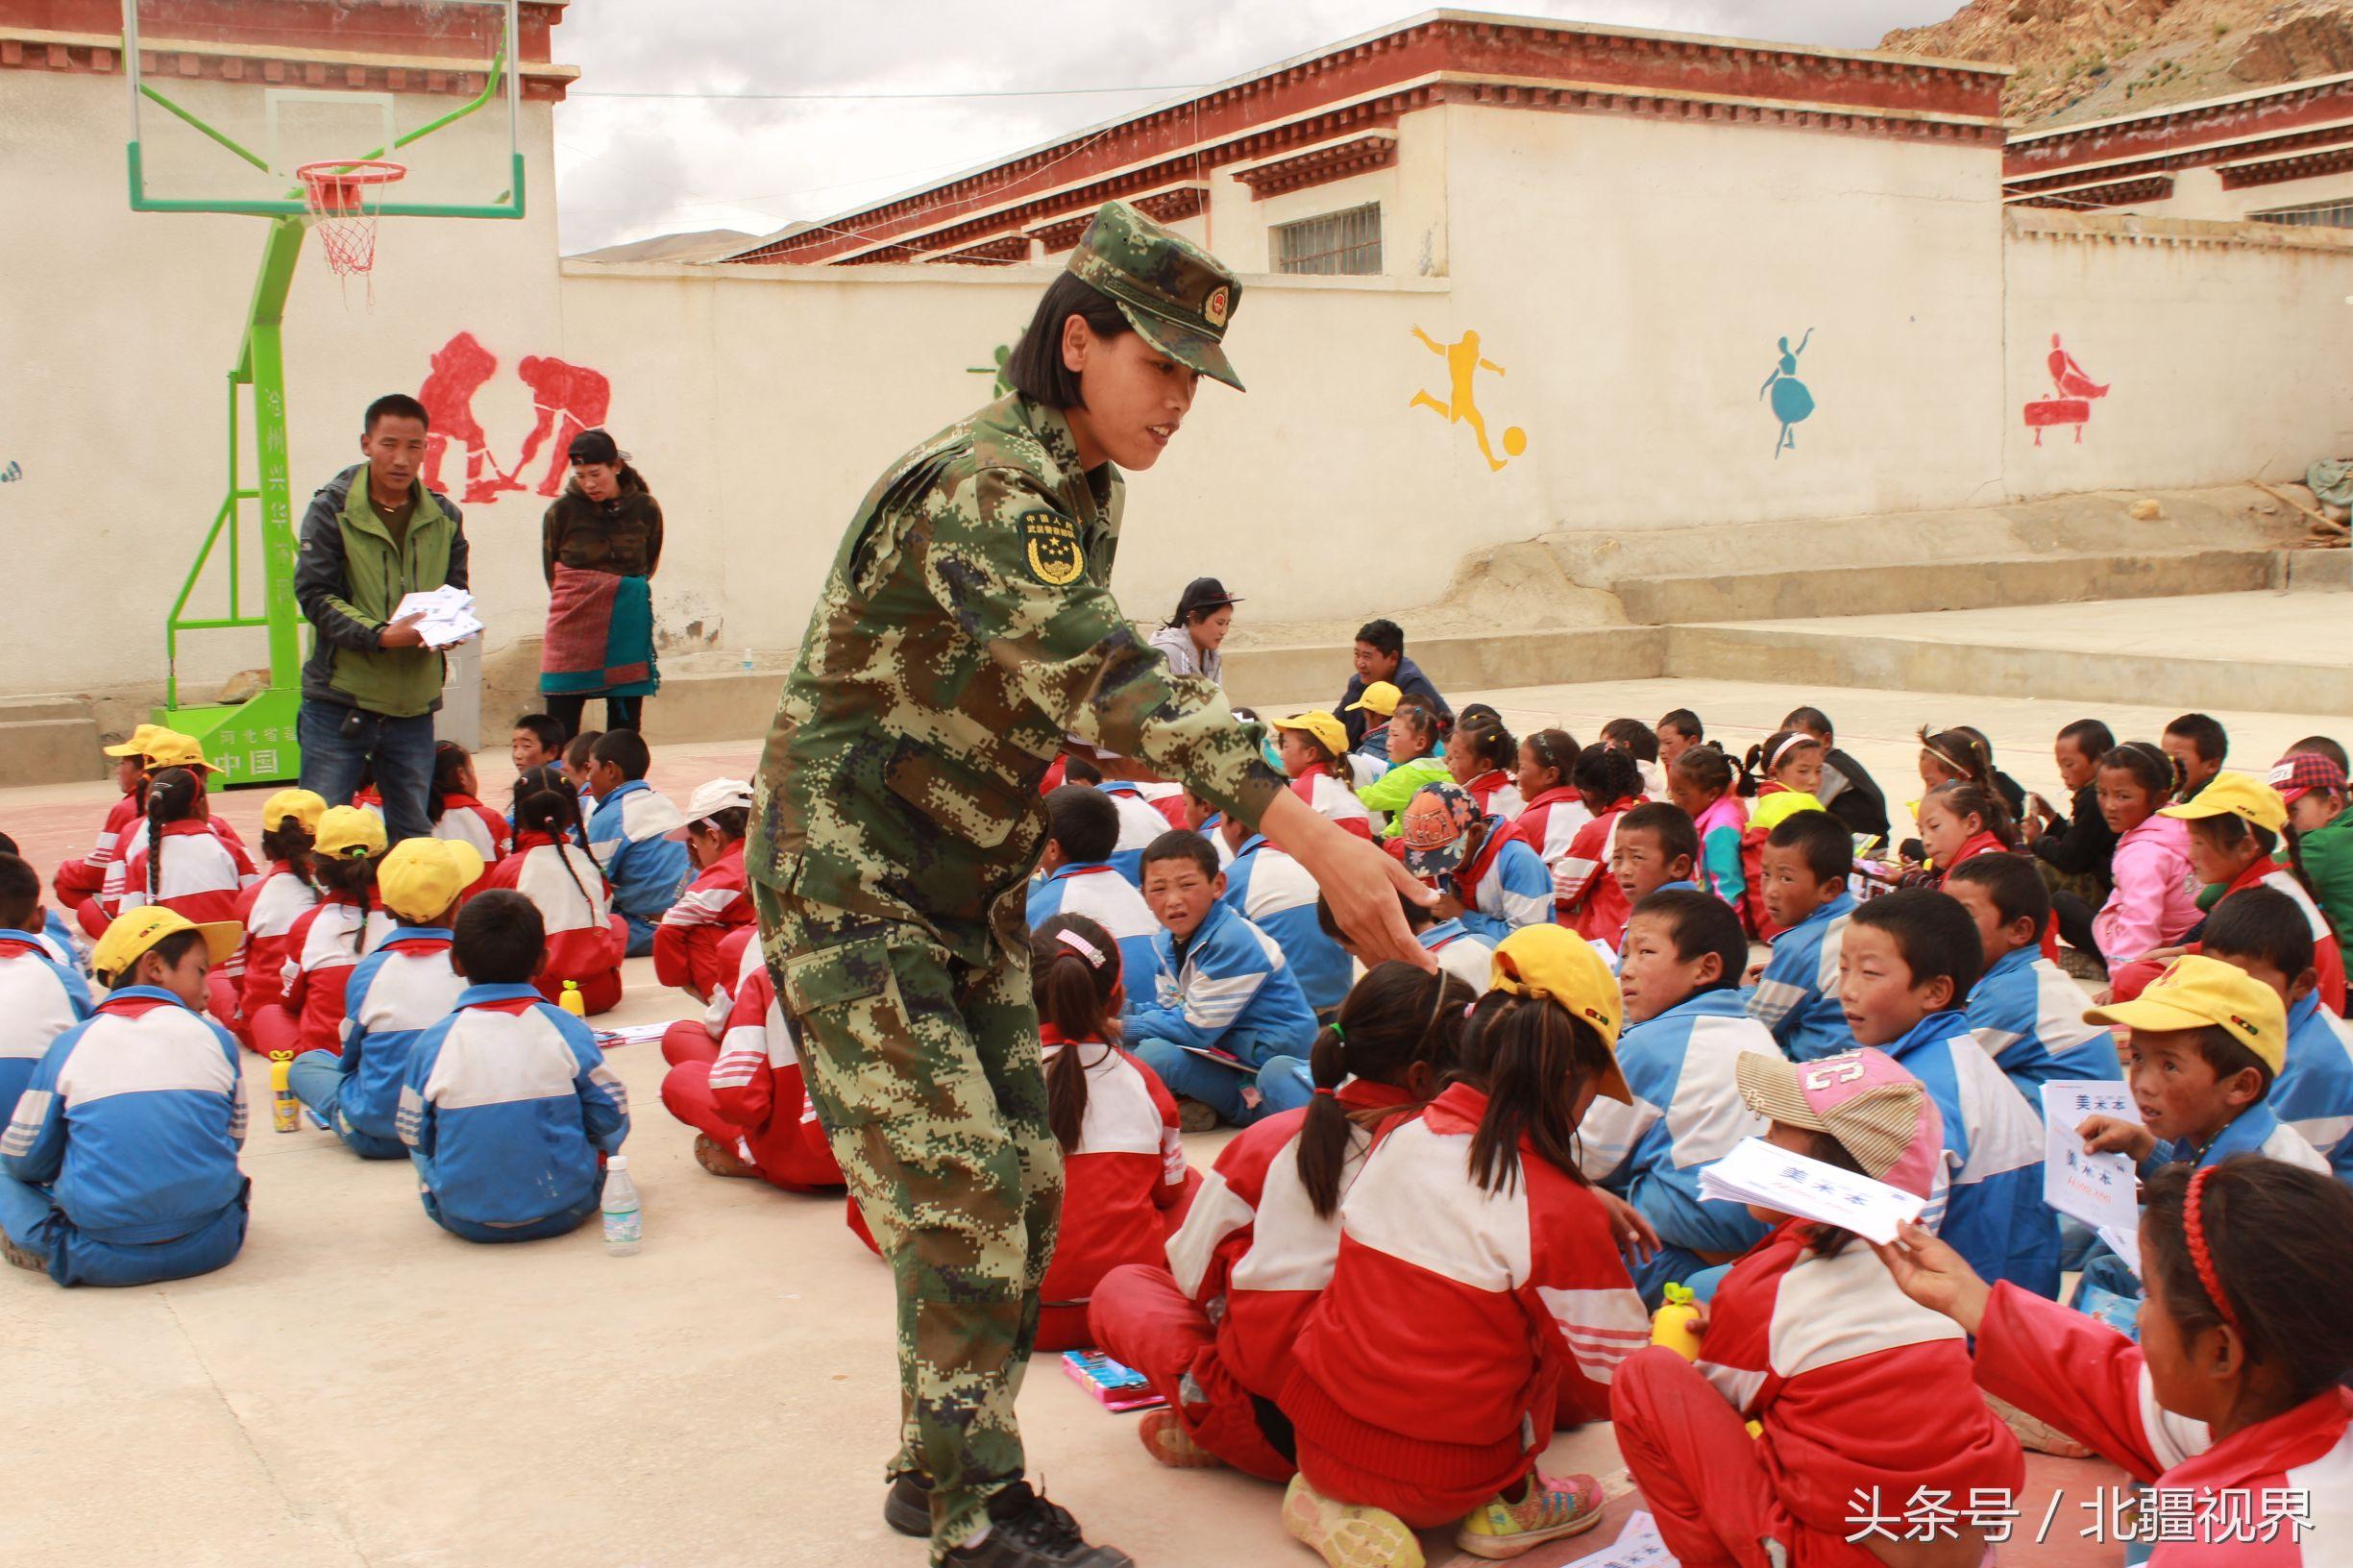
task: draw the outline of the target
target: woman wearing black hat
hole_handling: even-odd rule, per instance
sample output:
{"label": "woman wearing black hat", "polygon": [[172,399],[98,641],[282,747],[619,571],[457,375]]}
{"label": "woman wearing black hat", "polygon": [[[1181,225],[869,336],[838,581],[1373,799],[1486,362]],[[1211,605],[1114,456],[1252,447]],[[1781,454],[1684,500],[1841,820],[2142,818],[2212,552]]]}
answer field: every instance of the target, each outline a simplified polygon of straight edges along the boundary
{"label": "woman wearing black hat", "polygon": [[573,479],[547,510],[543,524],[543,570],[551,590],[540,686],[550,713],[571,734],[578,734],[587,699],[604,698],[607,729],[639,729],[643,699],[658,688],[649,580],[658,565],[663,540],[662,511],[647,485],[606,430],[583,430],[569,446]]}
{"label": "woman wearing black hat", "polygon": [[1228,594],[1216,577],[1200,577],[1188,584],[1169,622],[1150,637],[1151,646],[1164,651],[1172,674],[1200,675],[1222,685],[1221,646],[1233,620],[1233,605],[1241,601],[1238,597]]}

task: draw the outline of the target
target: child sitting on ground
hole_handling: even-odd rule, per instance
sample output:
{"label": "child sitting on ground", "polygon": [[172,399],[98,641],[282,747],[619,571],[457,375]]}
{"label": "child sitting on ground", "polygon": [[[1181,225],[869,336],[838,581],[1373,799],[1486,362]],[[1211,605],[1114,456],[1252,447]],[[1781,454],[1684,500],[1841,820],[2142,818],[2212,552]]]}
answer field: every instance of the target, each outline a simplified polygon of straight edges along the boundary
{"label": "child sitting on ground", "polygon": [[2332,924],[2353,927],[2353,815],[2347,815],[2347,775],[2344,768],[2323,753],[2292,750],[2269,774],[2268,780],[2289,809],[2288,836],[2292,863]]}
{"label": "child sitting on ground", "polygon": [[114,781],[121,794],[110,809],[88,856],[61,861],[52,881],[59,903],[69,912],[78,912],[81,906],[104,888],[116,845],[133,823],[144,818],[147,747],[156,737],[168,731],[157,724],[140,723],[126,742],[102,747],[103,754],[114,760]]}
{"label": "child sitting on ground", "polygon": [[[99,893],[74,911],[84,933],[94,939],[120,910],[128,888],[128,864],[148,837],[148,824],[144,815],[147,793],[142,791],[142,815],[133,819],[119,837],[105,869],[105,881]],[[148,739],[146,763],[147,791],[151,791],[154,780],[164,772],[181,769],[198,776],[199,782],[218,770],[206,760],[201,745],[191,737],[168,730],[158,730]],[[240,837],[225,819],[211,816],[208,802],[199,809],[205,827],[240,856],[244,853]]]}
{"label": "child sitting on ground", "polygon": [[2319,1003],[2309,921],[2301,906],[2273,888],[2256,887],[2232,894],[2219,902],[2201,932],[2200,952],[2240,968],[2273,990],[2285,1005],[2287,1037],[2282,1066],[2267,1097],[2273,1114],[2311,1143],[2341,1179],[2353,1179],[2353,1028]]}
{"label": "child sitting on ground", "polygon": [[624,917],[628,931],[627,957],[650,954],[656,926],[677,897],[690,873],[686,846],[671,836],[684,821],[676,806],[644,780],[651,758],[642,735],[633,730],[614,730],[600,736],[593,748],[588,787],[598,802],[584,828],[587,846],[611,886],[612,907]]}
{"label": "child sitting on ground", "polygon": [[2043,1201],[2043,1127],[2040,1117],[1970,1032],[1962,1009],[1982,967],[1982,943],[1975,923],[1960,903],[1942,892],[1904,889],[1860,904],[1850,916],[1841,949],[1841,999],[1855,1041],[1878,1048],[1923,1083],[1940,1112],[1950,1186],[1928,1212],[1931,1224],[1988,1276],[2009,1280],[2049,1297],[2060,1286],[2056,1219]]}
{"label": "child sitting on ground", "polygon": [[1426,786],[1407,807],[1402,841],[1406,870],[1440,892],[1433,912],[1440,919],[1456,919],[1492,943],[1520,928],[1548,921],[1550,882],[1535,852],[1498,818],[1482,815],[1472,796],[1458,784],[1438,783]]}
{"label": "child sitting on ground", "polygon": [[1628,752],[1594,744],[1581,751],[1572,776],[1591,818],[1574,836],[1568,855],[1554,869],[1555,919],[1587,938],[1612,943],[1623,931],[1630,908],[1609,869],[1614,854],[1614,840],[1624,814],[1642,802],[1641,782],[1634,758]]}
{"label": "child sitting on ground", "polygon": [[43,920],[40,879],[31,865],[12,853],[0,854],[0,1125],[4,1125],[35,1066],[60,1033],[91,1016],[92,1002],[87,982],[72,966],[59,962],[39,939]]}
{"label": "child sitting on ground", "polygon": [[622,999],[621,968],[630,936],[625,919],[613,910],[610,891],[593,857],[576,842],[579,829],[576,798],[560,775],[545,769],[523,776],[517,783],[515,852],[494,869],[492,887],[521,891],[538,908],[547,960],[536,980],[548,1000],[560,1002],[566,980],[576,983],[587,1017],[609,1011]]}
{"label": "child sitting on ground", "polygon": [[[1638,1351],[1621,1366],[1611,1391],[1616,1438],[1667,1547],[1682,1563],[1875,1563],[1880,1558],[1854,1541],[1865,1498],[2015,1497],[2025,1476],[2018,1442],[1978,1393],[1966,1338],[1949,1318],[1907,1302],[1863,1240],[1849,1231],[1751,1205],[1748,1213],[1772,1232],[1730,1267],[1692,1329],[1701,1338],[1696,1365],[1663,1345]],[[1802,1066],[1760,1052],[1737,1060],[1738,1094],[1754,1115],[1771,1120],[1767,1143],[1929,1198],[1944,1158],[1937,1110],[1917,1081],[1880,1052],[1863,1049]],[[1954,1517],[1943,1551],[1924,1547],[1890,1561],[1973,1564],[1989,1555],[1987,1521]]]}
{"label": "child sitting on ground", "polygon": [[1728,1262],[1762,1238],[1766,1228],[1732,1205],[1702,1201],[1699,1170],[1728,1154],[1741,1139],[1765,1133],[1765,1121],[1743,1105],[1736,1090],[1734,1066],[1745,1052],[1779,1055],[1768,1031],[1746,1014],[1737,986],[1747,964],[1748,939],[1729,907],[1694,888],[1654,893],[1636,903],[1626,935],[1619,978],[1627,1023],[1616,1056],[1633,1097],[1628,1105],[1597,1100],[1579,1126],[1581,1170],[1587,1178],[1627,1199],[1648,1219],[1663,1245],[1630,1271],[1647,1305],[1656,1307],[1668,1283],[1686,1283],[1701,1269]]}
{"label": "child sitting on ground", "polygon": [[2193,712],[2179,716],[2168,724],[2161,737],[2161,748],[2175,761],[2181,777],[2177,798],[2185,802],[2194,799],[2220,772],[2227,754],[2227,733],[2222,725],[2207,714]]}
{"label": "child sitting on ground", "polygon": [[1591,818],[1573,783],[1574,767],[1581,748],[1573,736],[1560,729],[1545,729],[1522,739],[1519,748],[1519,768],[1515,782],[1525,804],[1511,821],[1511,831],[1535,850],[1550,876],[1567,857],[1578,830]]}
{"label": "child sitting on ground", "polygon": [[1780,721],[1782,730],[1802,732],[1817,740],[1824,752],[1823,779],[1815,794],[1832,815],[1847,823],[1851,834],[1885,840],[1891,827],[1884,794],[1872,774],[1852,756],[1838,747],[1831,721],[1822,709],[1810,705],[1795,708]]}
{"label": "child sitting on ground", "polygon": [[[1491,971],[1492,943],[1468,930],[1458,919],[1437,919],[1429,908],[1400,894],[1401,909],[1419,944],[1434,958],[1441,971],[1458,977],[1476,992],[1486,984]],[[1321,931],[1360,965],[1363,959],[1319,893],[1315,913]]]}
{"label": "child sitting on ground", "polygon": [[1654,727],[1658,747],[1658,762],[1662,771],[1671,769],[1682,753],[1705,741],[1703,725],[1696,713],[1686,708],[1677,708],[1663,715]]}
{"label": "child sitting on ground", "polygon": [[1330,1276],[1339,1244],[1339,1208],[1376,1141],[1433,1097],[1453,1066],[1472,987],[1391,961],[1376,968],[1351,991],[1336,1025],[1320,1034],[1310,1060],[1314,1091],[1305,1106],[1267,1117],[1227,1142],[1166,1247],[1166,1267],[1141,1263],[1114,1269],[1096,1285],[1088,1321],[1095,1340],[1113,1358],[1141,1372],[1169,1404],[1143,1416],[1139,1436],[1156,1460],[1180,1469],[1225,1463],[1264,1481],[1285,1482],[1295,1471],[1291,1432],[1273,1403],[1288,1375],[1299,1328]]}
{"label": "child sitting on ground", "polygon": [[[188,770],[174,767],[155,773],[147,789],[143,841],[129,856],[118,909],[129,909],[153,903],[172,908],[196,924],[235,923],[244,894],[260,880],[242,847],[212,832],[209,823],[209,807],[202,775]],[[244,968],[235,953],[218,967],[222,978],[208,981],[222,1001],[233,1001],[241,988]],[[225,1025],[232,1025],[239,1016],[234,1008],[213,1016]]]}
{"label": "child sitting on ground", "polygon": [[567,738],[562,723],[546,713],[531,713],[516,717],[510,728],[510,753],[516,773],[520,774],[540,767],[562,766]]}
{"label": "child sitting on ground", "polygon": [[[2243,1158],[2205,1169],[2166,1169],[2146,1183],[2138,1242],[2149,1286],[2141,1346],[2077,1313],[1975,1276],[1961,1257],[1916,1227],[1903,1226],[1895,1246],[1876,1249],[1900,1289],[1974,1336],[1976,1381],[1987,1391],[2085,1440],[2158,1502],[2144,1527],[2159,1532],[2151,1568],[2292,1568],[2342,1561],[2347,1534],[2341,1490],[2314,1490],[2322,1467],[2342,1464],[2353,1409],[2343,1384],[2353,1370],[2353,1311],[2342,1286],[2353,1262],[2353,1196],[2327,1177],[2268,1160]],[[2281,1501],[2284,1507],[2251,1514],[2248,1498]]]}
{"label": "child sitting on ground", "polygon": [[[503,816],[479,801],[479,782],[471,757],[464,747],[447,741],[436,744],[427,809],[434,839],[468,843],[486,870],[511,851],[511,825]],[[486,881],[466,891],[468,896],[487,886]]]}
{"label": "child sitting on ground", "polygon": [[1962,781],[1940,784],[1927,792],[1919,808],[1918,821],[1924,851],[1922,875],[1916,885],[1940,887],[1953,869],[1983,854],[2016,852],[2017,832],[1997,796],[1982,785]]}
{"label": "child sitting on ground", "polygon": [[2296,901],[2305,914],[2314,939],[2317,991],[2323,1004],[2341,1017],[2346,1006],[2346,976],[2338,936],[2293,870],[2278,865],[2273,856],[2288,819],[2288,809],[2267,784],[2243,773],[2225,772],[2207,783],[2193,799],[2163,809],[2160,816],[2184,820],[2189,825],[2189,851],[2193,877],[2208,886],[2220,886],[2222,897],[2250,887],[2268,887]]}
{"label": "child sitting on ground", "polygon": [[355,806],[335,806],[321,815],[310,856],[310,875],[321,895],[318,903],[299,916],[287,934],[278,996],[253,1009],[253,1046],[262,1055],[339,1050],[346,1017],[346,987],[354,968],[393,927],[377,903],[376,875],[387,845],[381,819]]}
{"label": "child sitting on ground", "polygon": [[1739,793],[1756,802],[1750,812],[1749,829],[1760,839],[1785,817],[1802,810],[1826,810],[1817,796],[1823,770],[1823,750],[1819,742],[1802,731],[1784,730],[1751,747],[1740,765]]}
{"label": "child sitting on ground", "polygon": [[[1702,891],[1693,879],[1700,845],[1691,819],[1677,805],[1664,800],[1645,802],[1629,810],[1621,820],[1612,848],[1610,870],[1630,909],[1654,893],[1666,890]],[[1622,934],[1609,942],[1613,951],[1622,948]]]}
{"label": "child sitting on ground", "polygon": [[805,1192],[841,1188],[845,1180],[824,1130],[810,1103],[801,1070],[798,1027],[783,1011],[755,940],[743,947],[731,1007],[716,1048],[707,1055],[673,1054],[674,1040],[666,1036],[664,1053],[672,1066],[660,1088],[662,1102],[674,1117],[697,1131],[694,1153],[704,1170],[723,1177],[756,1176],[782,1189]]}
{"label": "child sitting on ground", "polygon": [[1497,817],[1509,824],[1524,807],[1523,797],[1508,770],[1518,761],[1518,744],[1498,718],[1474,717],[1466,708],[1464,719],[1446,742],[1445,758],[1451,778],[1473,797],[1483,815]]}
{"label": "child sitting on ground", "polygon": [[2145,742],[2126,742],[2108,753],[2098,764],[2096,788],[2100,811],[2119,840],[2111,860],[2113,891],[2092,922],[2100,954],[2112,973],[2156,950],[2178,942],[2199,921],[2199,912],[2191,879],[2188,826],[2181,820],[2160,814],[2181,780],[2178,766],[2162,748]]}
{"label": "child sitting on ground", "polygon": [[1317,887],[1303,866],[1262,834],[1251,833],[1235,821],[1225,820],[1216,831],[1232,857],[1225,863],[1226,888],[1222,899],[1277,943],[1311,1009],[1323,1020],[1335,1013],[1350,990],[1354,969],[1350,955],[1324,934],[1316,919]]}
{"label": "child sitting on ground", "polygon": [[1754,929],[1762,907],[1745,864],[1744,844],[1748,826],[1748,807],[1737,792],[1735,772],[1728,758],[1713,747],[1696,745],[1681,751],[1668,769],[1666,787],[1669,800],[1689,818],[1696,841],[1695,872],[1698,885],[1740,913],[1746,925]]}
{"label": "child sitting on ground", "polygon": [[1451,777],[1445,760],[1434,754],[1438,740],[1438,718],[1434,710],[1415,697],[1402,697],[1389,727],[1390,767],[1377,779],[1358,791],[1359,802],[1388,820],[1383,836],[1393,839],[1400,831],[1399,818],[1404,808],[1423,785]]}
{"label": "child sitting on ground", "polygon": [[2016,854],[1995,853],[1970,858],[1948,872],[1943,889],[1967,910],[1979,932],[1984,971],[1969,993],[1965,1017],[1978,1041],[2039,1115],[2041,1084],[2056,1080],[2115,1080],[2122,1076],[2112,1038],[2107,1031],[2083,1021],[2091,1001],[2074,980],[2042,953],[2040,934],[2049,922],[2049,893],[2033,861]]}
{"label": "child sitting on ground", "polygon": [[406,1153],[397,1132],[397,1111],[411,1051],[422,1031],[450,1016],[466,985],[451,966],[452,922],[481,871],[480,857],[468,843],[427,838],[406,840],[387,852],[378,869],[378,894],[396,925],[351,971],[346,987],[346,1017],[340,1053],[307,1052],[295,1058],[288,1070],[288,1088],[355,1152],[366,1160],[395,1160]]}
{"label": "child sitting on ground", "polygon": [[1132,880],[1114,865],[1116,845],[1124,824],[1112,797],[1084,784],[1065,784],[1046,795],[1047,836],[1037,877],[1027,889],[1026,919],[1033,931],[1057,914],[1082,915],[1104,926],[1120,948],[1123,973],[1144,978],[1156,970],[1154,940],[1161,927]]}
{"label": "child sitting on ground", "polygon": [[1827,812],[1801,812],[1784,819],[1768,836],[1761,854],[1761,901],[1780,932],[1747,1003],[1749,1014],[1766,1026],[1785,1055],[1800,1063],[1854,1048],[1841,999],[1840,959],[1846,926],[1857,903],[1847,889],[1853,863],[1853,842],[1846,821]]}
{"label": "child sitting on ground", "polygon": [[1205,1131],[1217,1120],[1247,1127],[1267,1110],[1256,1083],[1259,1073],[1277,1058],[1305,1056],[1316,1033],[1315,1017],[1278,943],[1222,899],[1227,886],[1212,846],[1198,833],[1171,829],[1142,852],[1143,895],[1164,930],[1155,940],[1156,978],[1151,1000],[1130,995],[1121,1024],[1127,1044],[1179,1099],[1186,1131]]}
{"label": "child sitting on ground", "polygon": [[727,934],[756,925],[756,916],[747,884],[744,854],[752,793],[748,782],[722,777],[697,787],[684,811],[685,820],[669,837],[685,845],[694,877],[661,918],[652,945],[656,978],[663,985],[680,988],[705,1005],[731,987],[732,972],[723,962],[720,945]]}
{"label": "child sitting on ground", "polygon": [[546,1000],[532,982],[547,957],[543,924],[534,901],[511,890],[493,889],[469,901],[458,915],[449,958],[466,983],[453,1012],[417,1037],[398,1105],[397,1127],[418,1175],[427,1215],[454,1236],[482,1242],[523,1241],[570,1233],[599,1210],[608,1157],[618,1156],[629,1127],[626,1090],[603,1060],[589,1026]]}
{"label": "child sitting on ground", "polygon": [[148,906],[125,912],[100,939],[92,958],[98,979],[111,993],[89,1017],[58,1035],[33,1069],[0,1142],[0,1249],[12,1264],[44,1272],[61,1285],[138,1286],[207,1273],[233,1260],[246,1234],[248,1183],[237,1164],[249,1115],[236,1045],[225,1029],[202,1017],[209,965],[234,951],[238,934],[233,924],[196,925],[166,906]]}
{"label": "child sitting on ground", "polygon": [[1660,745],[1658,736],[1650,726],[1633,718],[1616,718],[1605,723],[1599,733],[1603,745],[1630,752],[1635,759],[1645,794],[1655,796],[1664,793],[1664,778],[1660,765]]}
{"label": "child sitting on ground", "polygon": [[259,1049],[254,1035],[254,1017],[263,1006],[282,1001],[291,935],[297,920],[318,903],[318,892],[312,881],[310,862],[314,834],[327,808],[324,799],[313,792],[294,789],[278,791],[262,805],[260,845],[263,866],[257,880],[240,894],[234,913],[244,931],[242,943],[233,962],[241,978],[233,986],[226,977],[227,964],[208,976],[211,988],[210,1012],[249,1049]]}
{"label": "child sitting on ground", "polygon": [[1510,1556],[1597,1524],[1604,1500],[1594,1478],[1545,1476],[1535,1462],[1558,1419],[1600,1419],[1614,1369],[1649,1338],[1649,1320],[1628,1276],[1614,1233],[1621,1214],[1577,1170],[1575,1131],[1597,1096],[1632,1101],[1613,1055],[1622,1015],[1616,977],[1584,941],[1556,925],[1518,930],[1496,949],[1493,985],[1468,1021],[1453,1079],[1422,1114],[1385,1138],[1347,1196],[1333,1275],[1300,1330],[1279,1406],[1295,1433],[1298,1471],[1284,1501],[1285,1526],[1336,1568],[1421,1560],[1411,1531],[1459,1523],[1457,1543],[1477,1556]]}
{"label": "child sitting on ground", "polygon": [[1373,835],[1369,812],[1354,793],[1347,755],[1346,730],[1339,720],[1326,711],[1313,710],[1287,719],[1270,721],[1283,771],[1291,780],[1291,791],[1308,806],[1350,832],[1369,840]]}
{"label": "child sitting on ground", "polygon": [[1358,700],[1347,705],[1343,712],[1363,714],[1361,734],[1348,752],[1352,777],[1360,785],[1375,780],[1390,766],[1388,728],[1403,694],[1398,687],[1387,681],[1377,681],[1367,684]]}

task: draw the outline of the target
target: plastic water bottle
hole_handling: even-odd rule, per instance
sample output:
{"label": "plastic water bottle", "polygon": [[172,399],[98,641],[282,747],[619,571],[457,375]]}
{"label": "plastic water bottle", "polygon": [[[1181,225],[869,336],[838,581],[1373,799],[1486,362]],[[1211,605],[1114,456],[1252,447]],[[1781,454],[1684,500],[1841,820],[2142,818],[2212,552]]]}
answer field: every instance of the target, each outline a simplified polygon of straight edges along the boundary
{"label": "plastic water bottle", "polygon": [[298,1102],[290,1088],[289,1079],[291,1053],[275,1051],[271,1056],[270,1077],[272,1091],[274,1130],[279,1133],[293,1133],[299,1129]]}
{"label": "plastic water bottle", "polygon": [[752,649],[748,647],[743,649],[740,669],[745,675],[749,675],[754,673],[755,667]]}
{"label": "plastic water bottle", "polygon": [[608,1254],[618,1257],[633,1256],[639,1251],[642,1241],[642,1213],[639,1195],[628,1173],[626,1156],[614,1156],[608,1161],[601,1201],[603,1230]]}
{"label": "plastic water bottle", "polygon": [[565,980],[562,985],[558,1004],[561,1009],[575,1017],[585,1018],[586,1015],[584,997],[580,992],[576,981]]}

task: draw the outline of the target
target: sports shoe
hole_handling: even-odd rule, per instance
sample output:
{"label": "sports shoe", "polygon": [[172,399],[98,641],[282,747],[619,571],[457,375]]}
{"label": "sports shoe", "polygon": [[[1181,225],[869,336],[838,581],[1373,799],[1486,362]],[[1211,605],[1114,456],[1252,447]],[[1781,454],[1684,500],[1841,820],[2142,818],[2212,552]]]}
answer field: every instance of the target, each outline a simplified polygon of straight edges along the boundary
{"label": "sports shoe", "polygon": [[698,1133],[694,1145],[694,1154],[697,1161],[708,1173],[723,1177],[750,1177],[756,1175],[756,1167],[744,1160],[735,1152],[706,1135]]}
{"label": "sports shoe", "polygon": [[1163,1408],[1145,1411],[1139,1426],[1140,1438],[1152,1457],[1163,1465],[1174,1468],[1208,1468],[1220,1466],[1224,1461],[1202,1446],[1185,1430],[1179,1414],[1173,1409]]}
{"label": "sports shoe", "polygon": [[1336,1502],[1319,1495],[1301,1473],[1293,1476],[1285,1496],[1282,1518],[1287,1531],[1322,1556],[1330,1568],[1425,1568],[1426,1560],[1414,1532],[1396,1516],[1379,1508]]}
{"label": "sports shoe", "polygon": [[1117,1549],[1088,1544],[1070,1513],[1032,1489],[1026,1482],[1017,1482],[988,1499],[989,1533],[979,1543],[952,1550],[945,1560],[971,1568],[1135,1568],[1134,1559]]}
{"label": "sports shoe", "polygon": [[1605,1500],[1602,1484],[1589,1474],[1554,1478],[1532,1471],[1524,1499],[1514,1504],[1498,1495],[1470,1513],[1458,1528],[1456,1542],[1459,1550],[1478,1557],[1500,1560],[1516,1557],[1542,1543],[1581,1533],[1596,1526],[1604,1515]]}
{"label": "sports shoe", "polygon": [[907,1472],[895,1477],[887,1493],[883,1513],[887,1525],[898,1534],[927,1539],[931,1532],[930,1498],[933,1487],[928,1478],[917,1472]]}
{"label": "sports shoe", "polygon": [[45,1274],[47,1270],[45,1260],[0,1234],[0,1255],[9,1264],[25,1269]]}
{"label": "sports shoe", "polygon": [[1179,1096],[1177,1100],[1181,1131],[1187,1133],[1205,1133],[1213,1129],[1218,1123],[1218,1115],[1213,1107],[1196,1099]]}

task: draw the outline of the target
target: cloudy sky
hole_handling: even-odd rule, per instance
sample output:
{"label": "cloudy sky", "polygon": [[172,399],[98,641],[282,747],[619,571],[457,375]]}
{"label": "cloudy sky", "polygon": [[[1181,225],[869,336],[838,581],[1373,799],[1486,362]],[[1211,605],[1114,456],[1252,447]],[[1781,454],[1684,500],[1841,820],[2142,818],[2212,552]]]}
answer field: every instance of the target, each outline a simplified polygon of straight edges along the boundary
{"label": "cloudy sky", "polygon": [[[797,219],[821,219],[1031,145],[1415,14],[1411,0],[1164,0],[1152,6],[1087,0],[1033,0],[1016,9],[984,8],[970,0],[868,0],[849,6],[784,0],[576,0],[555,35],[555,58],[581,67],[581,85],[555,112],[562,246],[569,253],[669,232],[727,229],[766,233]],[[1851,47],[1872,47],[1887,29],[1942,19],[1960,0],[1498,0],[1490,9],[1613,24]]]}

